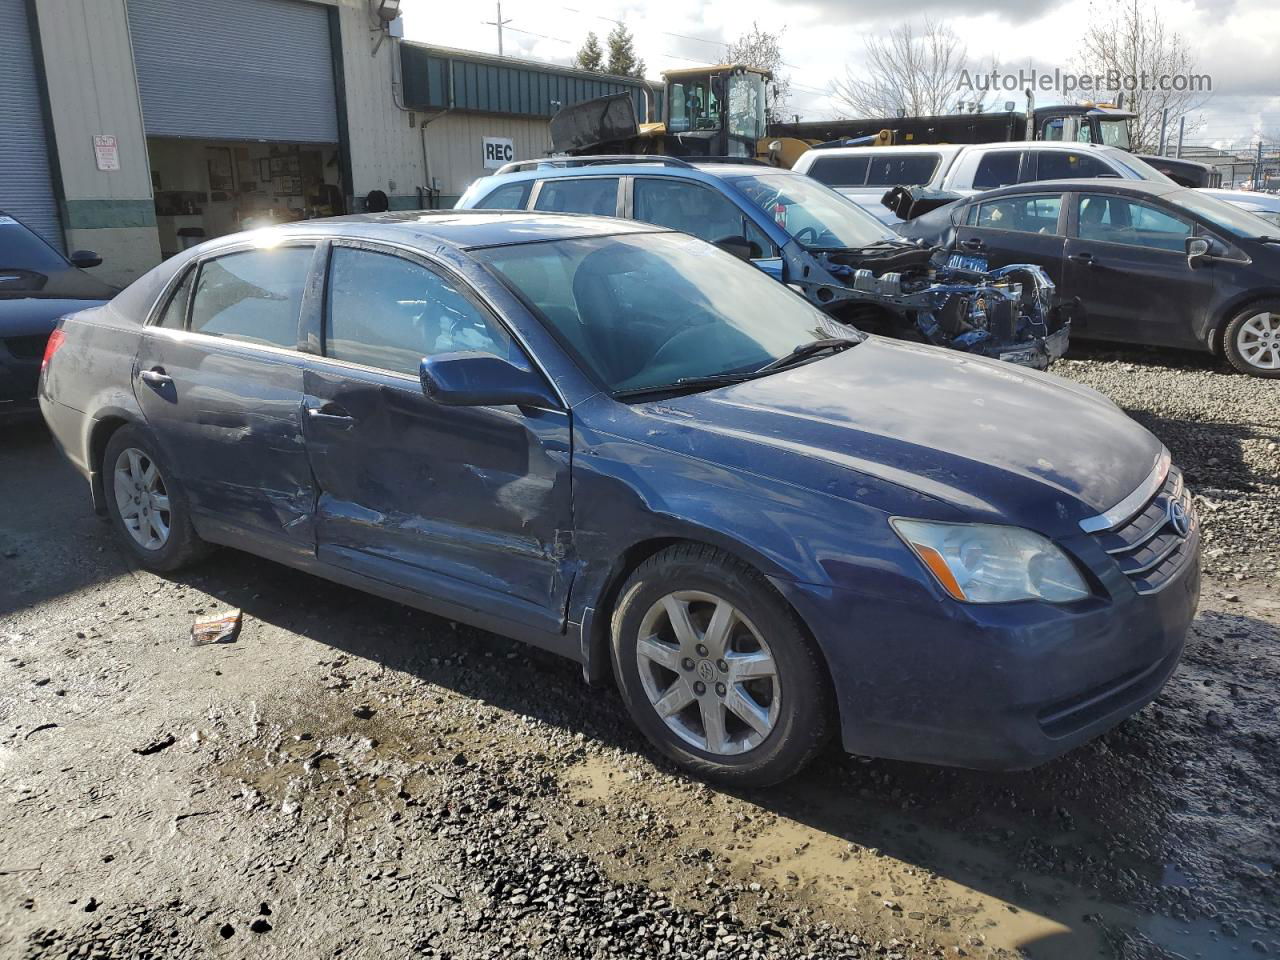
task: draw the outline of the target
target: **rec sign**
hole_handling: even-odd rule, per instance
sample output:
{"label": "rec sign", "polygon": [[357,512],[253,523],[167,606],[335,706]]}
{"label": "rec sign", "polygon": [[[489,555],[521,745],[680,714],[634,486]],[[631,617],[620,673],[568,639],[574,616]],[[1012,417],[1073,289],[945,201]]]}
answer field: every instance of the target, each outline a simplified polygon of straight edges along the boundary
{"label": "rec sign", "polygon": [[509,162],[514,161],[514,150],[512,138],[483,137],[483,165],[485,169],[496,169]]}

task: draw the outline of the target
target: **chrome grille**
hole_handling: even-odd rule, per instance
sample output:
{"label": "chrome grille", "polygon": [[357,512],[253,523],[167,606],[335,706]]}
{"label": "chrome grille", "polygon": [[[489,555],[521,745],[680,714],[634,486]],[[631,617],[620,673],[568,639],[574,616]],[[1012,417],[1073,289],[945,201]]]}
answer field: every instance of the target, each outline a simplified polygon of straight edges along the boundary
{"label": "chrome grille", "polygon": [[1112,556],[1140,594],[1154,593],[1162,588],[1194,553],[1194,545],[1199,536],[1198,521],[1180,470],[1172,466],[1162,487],[1136,515],[1112,528],[1095,534],[1102,548]]}

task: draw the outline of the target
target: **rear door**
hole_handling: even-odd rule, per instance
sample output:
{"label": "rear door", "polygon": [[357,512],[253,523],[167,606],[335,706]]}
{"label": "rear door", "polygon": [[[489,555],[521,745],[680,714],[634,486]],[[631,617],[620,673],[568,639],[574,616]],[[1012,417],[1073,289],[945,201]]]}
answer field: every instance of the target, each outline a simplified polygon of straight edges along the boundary
{"label": "rear door", "polygon": [[570,422],[568,411],[515,407],[449,407],[425,397],[418,373],[424,356],[455,351],[480,351],[508,357],[523,350],[499,319],[452,270],[412,252],[380,244],[333,241],[318,339],[320,356],[309,357],[305,374],[305,448],[318,488],[316,523],[317,557],[357,573],[543,631],[562,629],[571,569]]}
{"label": "rear door", "polygon": [[1193,270],[1186,261],[1185,240],[1198,232],[1195,223],[1156,204],[1117,194],[1075,193],[1066,249],[1065,290],[1083,306],[1076,325],[1079,336],[1148,344],[1203,347],[1193,333],[1212,299],[1215,268],[1208,266]]}
{"label": "rear door", "polygon": [[964,263],[954,260],[955,264],[977,269],[997,268],[1015,263],[1030,263],[1042,266],[1057,285],[1062,283],[1066,225],[1064,195],[1057,192],[1018,194],[969,203],[964,219],[957,227],[957,247],[953,255],[968,258]]}
{"label": "rear door", "polygon": [[292,553],[311,554],[313,547],[311,525],[314,491],[302,439],[303,357],[298,350],[300,314],[315,298],[311,269],[320,252],[315,242],[285,243],[269,249],[245,248],[222,251],[190,266],[176,281],[145,333],[134,365],[135,395],[164,457],[187,491],[198,524],[217,524],[239,535],[252,536]]}

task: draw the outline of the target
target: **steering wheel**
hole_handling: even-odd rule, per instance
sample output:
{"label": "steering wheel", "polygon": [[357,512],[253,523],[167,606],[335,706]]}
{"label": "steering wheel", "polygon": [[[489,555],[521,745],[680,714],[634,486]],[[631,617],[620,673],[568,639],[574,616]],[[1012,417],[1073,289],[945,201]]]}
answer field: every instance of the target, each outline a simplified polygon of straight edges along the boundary
{"label": "steering wheel", "polygon": [[706,339],[707,330],[705,324],[700,324],[694,326],[681,329],[658,347],[645,365],[647,367],[660,367],[669,362],[677,359],[697,341]]}
{"label": "steering wheel", "polygon": [[[811,243],[816,243],[820,235],[817,229],[811,226],[806,226],[799,229],[794,235],[794,239],[803,246],[805,246]],[[808,239],[806,241],[806,235],[808,235]]]}

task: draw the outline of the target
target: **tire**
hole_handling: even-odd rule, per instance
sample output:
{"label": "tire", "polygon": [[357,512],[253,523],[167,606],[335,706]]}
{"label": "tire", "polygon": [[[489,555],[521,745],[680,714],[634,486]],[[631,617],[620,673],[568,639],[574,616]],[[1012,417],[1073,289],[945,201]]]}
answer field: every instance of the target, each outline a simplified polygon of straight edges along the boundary
{"label": "tire", "polygon": [[1227,324],[1223,333],[1223,352],[1231,366],[1241,373],[1264,378],[1280,378],[1280,299],[1269,299],[1252,304],[1233,317]]}
{"label": "tire", "polygon": [[[832,733],[833,700],[825,663],[798,619],[765,578],[744,563],[713,547],[684,543],[663,550],[640,565],[622,586],[611,622],[613,666],[621,693],[634,722],[651,742],[683,768],[708,781],[735,787],[760,787],[777,783],[797,773],[821,751]],[[727,645],[718,644],[716,637],[727,637]]]}
{"label": "tire", "polygon": [[[141,566],[156,572],[175,571],[202,556],[209,550],[191,526],[189,503],[181,486],[159,455],[154,441],[145,430],[135,425],[125,425],[108,439],[101,468],[108,515],[123,543]],[[165,531],[163,538],[157,534],[161,526]]]}

